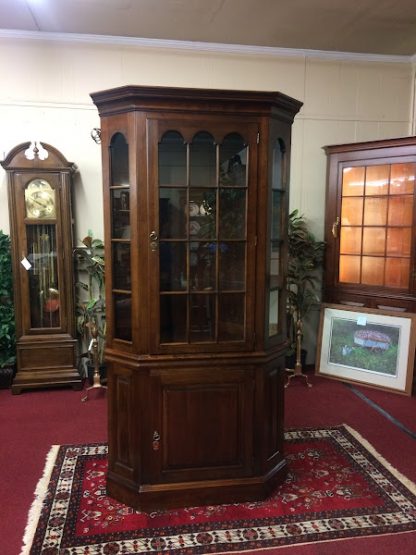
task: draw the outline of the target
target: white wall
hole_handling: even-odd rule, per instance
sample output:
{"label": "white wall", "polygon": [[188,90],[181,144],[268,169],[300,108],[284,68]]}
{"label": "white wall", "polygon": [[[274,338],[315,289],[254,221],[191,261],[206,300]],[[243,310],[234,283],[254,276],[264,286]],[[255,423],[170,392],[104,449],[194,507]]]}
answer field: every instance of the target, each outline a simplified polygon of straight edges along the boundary
{"label": "white wall", "polygon": [[[304,106],[296,118],[293,128],[290,205],[306,215],[319,239],[323,233],[326,160],[322,149],[324,145],[409,135],[412,128],[413,70],[411,63],[401,63],[340,59],[321,59],[304,54],[289,57],[253,54],[196,51],[116,44],[43,40],[23,38],[0,38],[0,70],[2,77],[0,92],[0,156],[1,160],[17,144],[30,140],[39,140],[54,145],[69,161],[77,163],[79,173],[75,181],[76,240],[81,239],[90,228],[98,238],[103,236],[100,147],[89,138],[91,129],[100,125],[97,111],[88,95],[92,92],[122,85],[158,85],[281,91],[303,102]],[[0,167],[0,229],[9,233],[5,172]]]}
{"label": "white wall", "polygon": [[[42,140],[58,148],[68,160],[77,163],[79,175],[75,182],[75,209],[77,238],[81,238],[90,227],[98,237],[102,235],[100,148],[90,138],[91,128],[99,126],[98,113],[89,96],[91,92],[127,84],[181,86],[262,90],[277,90],[301,100],[304,105],[294,124],[291,184],[291,206],[306,214],[318,236],[322,236],[323,226],[325,179],[325,160],[322,145],[407,135],[411,128],[410,119],[413,81],[411,64],[312,59],[303,55],[282,58],[260,55],[231,54],[216,52],[194,52],[181,50],[73,42],[2,38],[0,42],[0,70],[3,77],[0,89],[0,158],[19,143],[30,140]],[[4,171],[0,168],[0,228],[8,232],[7,196]]]}

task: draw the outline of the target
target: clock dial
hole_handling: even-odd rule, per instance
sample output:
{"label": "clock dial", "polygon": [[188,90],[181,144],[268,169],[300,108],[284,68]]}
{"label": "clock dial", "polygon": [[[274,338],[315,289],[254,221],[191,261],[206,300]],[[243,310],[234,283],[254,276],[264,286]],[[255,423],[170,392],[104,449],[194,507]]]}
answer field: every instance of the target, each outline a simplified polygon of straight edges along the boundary
{"label": "clock dial", "polygon": [[33,219],[53,219],[56,217],[55,202],[55,191],[45,179],[35,179],[29,183],[25,190],[26,217]]}

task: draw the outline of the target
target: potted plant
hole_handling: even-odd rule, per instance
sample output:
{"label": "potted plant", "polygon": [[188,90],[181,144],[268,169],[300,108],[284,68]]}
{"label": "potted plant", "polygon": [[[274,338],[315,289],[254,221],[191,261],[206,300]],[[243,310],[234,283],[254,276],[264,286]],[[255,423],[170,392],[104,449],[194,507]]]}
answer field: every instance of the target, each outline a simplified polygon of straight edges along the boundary
{"label": "potted plant", "polygon": [[10,237],[0,230],[0,388],[7,388],[11,386],[15,370],[16,354],[15,319],[13,300],[11,249]]}
{"label": "potted plant", "polygon": [[101,239],[94,238],[90,229],[87,236],[82,239],[82,245],[73,250],[77,274],[76,289],[76,324],[81,343],[81,350],[80,361],[86,360],[87,362],[84,372],[92,382],[94,366],[91,347],[93,336],[97,335],[97,355],[101,378],[105,377],[104,353],[106,325],[105,318],[105,300],[104,283],[105,275],[104,244]]}
{"label": "potted plant", "polygon": [[[314,235],[309,229],[306,219],[297,209],[289,213],[288,226],[288,268],[287,277],[288,299],[288,325],[290,348],[286,362],[286,366],[294,369],[291,377],[300,375],[305,377],[308,384],[307,378],[302,371],[302,350],[304,321],[310,311],[320,303],[320,298],[318,294],[318,286],[321,282],[318,270],[322,267],[325,247],[325,243],[316,239]],[[289,356],[292,355],[292,362]]]}

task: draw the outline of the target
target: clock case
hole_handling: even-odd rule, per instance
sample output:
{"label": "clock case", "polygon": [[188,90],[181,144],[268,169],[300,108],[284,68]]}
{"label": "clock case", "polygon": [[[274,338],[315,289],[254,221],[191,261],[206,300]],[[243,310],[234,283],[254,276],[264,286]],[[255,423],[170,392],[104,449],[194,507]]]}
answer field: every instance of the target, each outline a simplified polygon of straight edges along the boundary
{"label": "clock case", "polygon": [[[12,393],[17,394],[24,390],[60,386],[69,386],[81,390],[82,381],[76,366],[76,350],[77,346],[74,309],[72,248],[73,226],[71,203],[72,177],[77,167],[69,161],[55,148],[41,142],[42,153],[47,152],[47,159],[41,159],[39,152],[29,141],[13,148],[1,163],[7,174],[14,291],[16,330],[17,372],[12,385]],[[26,209],[25,191],[30,183],[37,180],[45,180],[54,191],[55,203],[55,213],[37,218]],[[32,159],[27,158],[26,152],[31,152]],[[25,259],[30,263],[24,267]]]}

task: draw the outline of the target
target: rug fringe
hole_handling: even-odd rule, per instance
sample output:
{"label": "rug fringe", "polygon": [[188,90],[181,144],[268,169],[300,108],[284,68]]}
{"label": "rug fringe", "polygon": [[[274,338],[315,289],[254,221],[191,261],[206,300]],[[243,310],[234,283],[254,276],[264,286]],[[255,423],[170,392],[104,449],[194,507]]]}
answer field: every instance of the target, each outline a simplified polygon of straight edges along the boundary
{"label": "rug fringe", "polygon": [[42,477],[38,481],[35,491],[34,496],[35,497],[29,512],[28,519],[25,529],[23,540],[23,544],[20,555],[29,555],[30,550],[32,545],[34,536],[43,505],[43,501],[46,494],[51,475],[60,445],[53,445],[47,455]]}
{"label": "rug fringe", "polygon": [[401,482],[416,496],[416,484],[409,479],[405,476],[388,462],[361,434],[354,429],[348,425],[344,423],[343,426],[374,456],[375,456],[380,463],[396,478]]}

